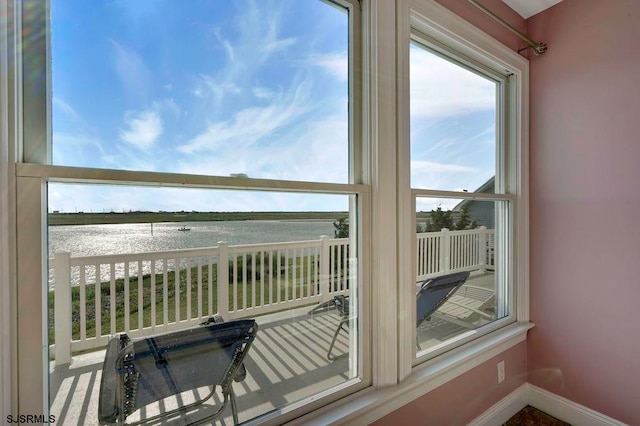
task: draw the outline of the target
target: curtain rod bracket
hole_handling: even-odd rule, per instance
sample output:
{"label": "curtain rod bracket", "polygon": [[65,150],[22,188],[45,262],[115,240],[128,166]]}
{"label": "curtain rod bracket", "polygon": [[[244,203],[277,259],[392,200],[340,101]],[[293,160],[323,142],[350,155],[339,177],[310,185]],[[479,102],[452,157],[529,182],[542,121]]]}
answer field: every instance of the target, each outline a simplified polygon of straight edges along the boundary
{"label": "curtain rod bracket", "polygon": [[[475,0],[468,0],[471,4],[483,12],[504,27],[526,42],[533,51],[536,56],[544,54],[547,50],[547,45],[544,43],[535,42],[526,35],[521,32],[495,14],[491,11]],[[519,52],[523,50],[525,49],[520,49]]]}

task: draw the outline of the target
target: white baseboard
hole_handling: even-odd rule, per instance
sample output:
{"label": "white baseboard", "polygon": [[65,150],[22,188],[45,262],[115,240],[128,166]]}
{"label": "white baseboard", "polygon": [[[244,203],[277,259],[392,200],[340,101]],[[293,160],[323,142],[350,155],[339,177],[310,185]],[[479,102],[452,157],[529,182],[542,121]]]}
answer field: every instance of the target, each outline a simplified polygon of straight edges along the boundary
{"label": "white baseboard", "polygon": [[530,384],[528,384],[529,405],[541,410],[555,417],[573,425],[588,426],[626,426],[621,422],[589,408]]}
{"label": "white baseboard", "polygon": [[481,415],[468,424],[468,426],[500,426],[521,410],[528,405],[528,383],[525,383],[495,404]]}
{"label": "white baseboard", "polygon": [[526,382],[471,422],[468,426],[500,426],[524,407],[530,405],[552,416],[576,426],[626,426],[625,424],[603,414]]}

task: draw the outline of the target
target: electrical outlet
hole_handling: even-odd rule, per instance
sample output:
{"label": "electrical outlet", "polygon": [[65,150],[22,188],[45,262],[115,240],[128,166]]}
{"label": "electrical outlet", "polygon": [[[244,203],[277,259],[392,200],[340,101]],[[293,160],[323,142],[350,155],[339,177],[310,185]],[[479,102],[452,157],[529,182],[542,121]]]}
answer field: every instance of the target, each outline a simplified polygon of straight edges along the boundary
{"label": "electrical outlet", "polygon": [[500,361],[497,365],[497,372],[498,376],[497,380],[499,384],[500,383],[504,381],[505,377],[505,368],[504,361]]}

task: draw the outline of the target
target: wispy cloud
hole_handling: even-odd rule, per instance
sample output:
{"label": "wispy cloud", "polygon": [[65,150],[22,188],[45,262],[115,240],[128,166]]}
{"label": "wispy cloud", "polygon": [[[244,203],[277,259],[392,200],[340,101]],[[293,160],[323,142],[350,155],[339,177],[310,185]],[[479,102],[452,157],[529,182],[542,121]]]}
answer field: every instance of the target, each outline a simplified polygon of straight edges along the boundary
{"label": "wispy cloud", "polygon": [[480,171],[477,168],[453,164],[444,164],[435,162],[427,161],[417,161],[413,160],[415,161],[411,161],[411,170],[416,173],[424,172],[445,173],[474,173]]}
{"label": "wispy cloud", "polygon": [[148,69],[142,56],[132,48],[121,44],[114,40],[111,40],[112,52],[115,69],[118,76],[125,88],[128,92],[138,94],[146,92],[149,82],[153,81],[153,75]]}
{"label": "wispy cloud", "polygon": [[346,52],[340,52],[342,53],[324,54],[318,54],[312,55],[309,59],[309,63],[314,66],[320,67],[326,71],[336,79],[341,82],[347,81],[348,77],[348,56]]}
{"label": "wispy cloud", "polygon": [[254,24],[255,18],[261,14],[264,14],[264,19],[260,20],[261,24],[260,26],[263,40],[262,49],[264,53],[271,54],[283,50],[293,45],[297,42],[296,38],[291,37],[281,38],[280,37],[284,4],[275,5],[270,2],[262,2],[263,9],[259,11],[256,2],[249,2],[253,10],[248,16],[250,16],[250,23]]}
{"label": "wispy cloud", "polygon": [[266,100],[270,100],[274,98],[277,94],[274,90],[264,87],[254,87],[252,90],[253,94],[257,99]]}
{"label": "wispy cloud", "polygon": [[90,161],[99,162],[109,162],[109,158],[104,149],[101,142],[98,138],[86,133],[79,132],[75,133],[67,132],[55,131],[52,136],[53,154],[53,160],[55,164],[60,164],[76,166],[87,166]]}
{"label": "wispy cloud", "polygon": [[226,94],[240,94],[242,90],[235,82],[229,81],[224,81],[220,82],[210,75],[200,74],[200,83],[193,93],[199,97],[206,97],[206,93],[211,93],[219,103],[221,102]]}
{"label": "wispy cloud", "polygon": [[262,48],[264,52],[271,53],[281,50],[285,49],[290,46],[294,45],[298,41],[294,38],[278,39],[274,38],[274,39],[264,44]]}
{"label": "wispy cloud", "polygon": [[219,43],[221,44],[225,51],[228,57],[229,61],[235,61],[235,54],[233,46],[230,41],[226,39],[223,37],[219,28],[216,28],[214,32],[216,38]]}
{"label": "wispy cloud", "polygon": [[206,129],[194,137],[187,143],[178,148],[182,153],[211,152],[221,149],[233,148],[235,150],[245,148],[267,136],[275,137],[274,132],[289,124],[307,110],[306,100],[308,88],[306,83],[300,83],[285,96],[281,96],[269,105],[264,107],[252,107],[241,110],[235,114],[231,120],[215,122],[208,125]]}
{"label": "wispy cloud", "polygon": [[211,95],[219,106],[226,95],[240,93],[245,89],[250,91],[255,84],[254,77],[262,72],[262,66],[279,53],[284,57],[284,52],[297,43],[297,37],[281,37],[284,5],[275,2],[262,0],[245,2],[239,9],[235,26],[224,28],[214,28],[213,32],[220,48],[226,52],[226,60],[221,61],[217,57],[215,62],[216,66],[210,73],[201,73],[191,93],[196,96],[205,99]]}
{"label": "wispy cloud", "polygon": [[410,80],[411,88],[411,110],[412,118],[439,117],[450,117],[478,111],[491,109],[495,107],[495,83],[450,62],[436,56],[417,46],[412,46],[410,50],[411,58]]}
{"label": "wispy cloud", "polygon": [[416,188],[423,188],[461,191],[462,189],[473,190],[479,185],[477,182],[482,182],[486,172],[478,168],[457,164],[442,163],[429,161],[419,161],[413,160],[411,163],[411,187]]}
{"label": "wispy cloud", "polygon": [[163,129],[160,115],[155,111],[148,110],[137,113],[130,112],[126,114],[125,119],[126,129],[120,129],[120,138],[124,141],[137,147],[143,150],[150,148],[161,134]]}
{"label": "wispy cloud", "polygon": [[153,101],[151,110],[157,112],[155,113],[162,112],[169,112],[177,116],[181,115],[182,109],[173,98],[166,98],[157,101]]}
{"label": "wispy cloud", "polygon": [[78,122],[81,118],[77,111],[70,105],[70,104],[58,97],[53,97],[52,101],[53,107],[68,117]]}

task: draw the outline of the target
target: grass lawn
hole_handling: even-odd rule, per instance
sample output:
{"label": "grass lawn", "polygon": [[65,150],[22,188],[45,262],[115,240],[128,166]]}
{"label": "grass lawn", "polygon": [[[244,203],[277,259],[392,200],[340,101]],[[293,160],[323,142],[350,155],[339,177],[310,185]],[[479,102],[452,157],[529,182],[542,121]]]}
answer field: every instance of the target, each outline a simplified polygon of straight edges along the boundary
{"label": "grass lawn", "polygon": [[[277,284],[278,268],[272,268],[270,274],[268,265],[265,266],[264,287],[261,283],[259,267],[254,274],[251,269],[251,259],[247,261],[246,307],[253,307],[253,275],[255,275],[255,306],[262,306],[262,293],[266,303],[278,300],[286,300],[313,295],[319,290],[313,278],[316,274],[316,265],[315,256],[295,258],[295,264],[290,258],[287,266],[280,264],[280,289]],[[175,322],[177,312],[181,321],[188,318],[188,296],[191,292],[191,318],[198,318],[198,267],[192,267],[190,271],[190,282],[187,282],[187,269],[181,268],[176,281],[176,272],[168,270],[166,283],[167,293],[166,302],[168,323]],[[152,275],[144,274],[141,285],[137,276],[129,278],[129,329],[134,330],[139,328],[139,309],[138,293],[142,290],[142,317],[143,327],[151,327],[152,303]],[[213,263],[211,271],[211,294],[209,294],[209,269],[203,266],[201,279],[202,305],[202,315],[206,316],[218,312],[217,281],[217,265]],[[100,282],[100,297],[101,335],[111,334],[111,282]],[[85,285],[86,338],[95,337],[96,331],[96,285]],[[115,313],[116,332],[125,332],[125,279],[115,279]],[[165,298],[162,272],[155,275],[155,309],[156,325],[165,324],[164,317]],[[72,289],[72,340],[80,339],[80,288],[75,285]],[[48,296],[49,312],[49,342],[54,344],[54,292],[50,291]],[[233,262],[229,262],[229,309],[234,310]],[[238,309],[245,307],[245,290],[239,283],[236,287]],[[238,282],[242,281],[244,276],[242,261],[238,258],[235,270],[238,276]],[[211,296],[211,311],[209,311],[209,300]],[[311,282],[306,281],[311,275]],[[178,289],[176,293],[176,282]]]}

